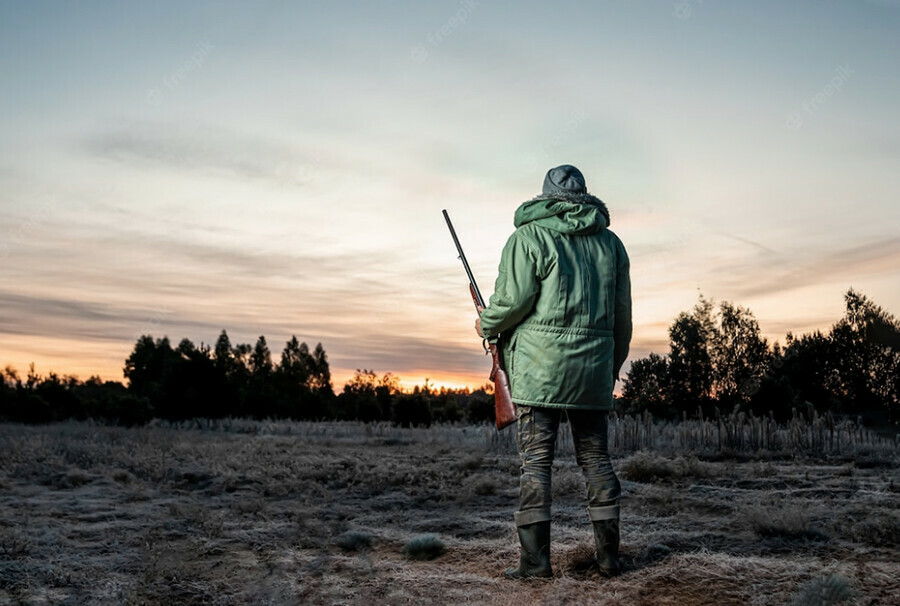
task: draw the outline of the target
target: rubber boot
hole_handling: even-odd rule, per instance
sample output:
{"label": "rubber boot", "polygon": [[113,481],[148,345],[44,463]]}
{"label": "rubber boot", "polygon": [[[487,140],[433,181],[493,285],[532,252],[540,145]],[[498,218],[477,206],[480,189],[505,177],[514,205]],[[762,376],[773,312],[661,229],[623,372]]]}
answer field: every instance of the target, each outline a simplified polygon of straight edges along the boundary
{"label": "rubber boot", "polygon": [[596,558],[600,575],[604,577],[612,577],[621,574],[621,566],[618,555],[619,551],[619,519],[614,519],[592,521],[596,548]]}
{"label": "rubber boot", "polygon": [[504,576],[510,579],[541,578],[553,577],[550,560],[550,521],[543,521],[517,527],[521,547],[519,568],[509,568],[504,572]]}

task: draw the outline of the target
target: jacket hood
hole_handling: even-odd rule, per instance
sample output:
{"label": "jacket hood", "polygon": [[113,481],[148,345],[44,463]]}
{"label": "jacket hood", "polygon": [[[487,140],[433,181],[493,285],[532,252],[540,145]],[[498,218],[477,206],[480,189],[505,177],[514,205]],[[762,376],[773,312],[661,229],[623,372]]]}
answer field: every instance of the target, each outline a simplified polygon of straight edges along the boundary
{"label": "jacket hood", "polygon": [[521,204],[514,214],[514,224],[516,228],[532,223],[563,233],[575,235],[583,235],[595,233],[609,226],[610,222],[608,210],[603,202],[594,196],[586,193],[576,194],[555,193],[540,195]]}

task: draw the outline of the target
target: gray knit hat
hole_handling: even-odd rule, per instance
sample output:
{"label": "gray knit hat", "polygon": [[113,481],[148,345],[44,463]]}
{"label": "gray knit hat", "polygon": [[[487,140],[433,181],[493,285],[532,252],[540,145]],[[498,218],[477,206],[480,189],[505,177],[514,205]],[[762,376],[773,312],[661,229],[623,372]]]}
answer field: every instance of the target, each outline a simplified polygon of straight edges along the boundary
{"label": "gray knit hat", "polygon": [[553,194],[583,194],[587,192],[584,176],[577,168],[571,165],[560,165],[560,166],[550,169],[544,179],[542,192],[544,195]]}

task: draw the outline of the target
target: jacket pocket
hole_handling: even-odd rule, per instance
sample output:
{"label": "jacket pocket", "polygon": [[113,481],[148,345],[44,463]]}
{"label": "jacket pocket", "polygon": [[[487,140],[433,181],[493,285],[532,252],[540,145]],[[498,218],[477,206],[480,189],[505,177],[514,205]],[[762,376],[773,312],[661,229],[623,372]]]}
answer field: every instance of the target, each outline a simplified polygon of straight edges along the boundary
{"label": "jacket pocket", "polygon": [[557,312],[560,324],[564,326],[570,322],[569,297],[569,285],[572,279],[570,275],[566,273],[560,272],[558,276],[558,285]]}
{"label": "jacket pocket", "polygon": [[512,387],[515,377],[515,358],[517,335],[516,331],[513,331],[509,337],[509,341],[504,350],[504,356],[503,363]]}

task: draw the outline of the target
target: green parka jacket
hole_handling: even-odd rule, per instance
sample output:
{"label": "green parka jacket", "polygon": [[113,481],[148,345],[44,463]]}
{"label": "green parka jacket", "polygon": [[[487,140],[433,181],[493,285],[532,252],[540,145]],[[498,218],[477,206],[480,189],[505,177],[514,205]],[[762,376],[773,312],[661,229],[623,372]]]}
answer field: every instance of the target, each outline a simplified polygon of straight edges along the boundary
{"label": "green parka jacket", "polygon": [[524,203],[516,210],[514,222],[516,229],[503,248],[495,290],[481,316],[482,333],[487,339],[501,334],[505,367],[509,376],[513,402],[522,405],[607,410],[613,407],[612,393],[615,381],[628,353],[632,330],[629,260],[622,242],[609,228],[609,214],[604,204],[591,194],[554,194],[540,196]]}

